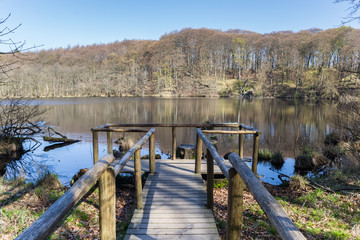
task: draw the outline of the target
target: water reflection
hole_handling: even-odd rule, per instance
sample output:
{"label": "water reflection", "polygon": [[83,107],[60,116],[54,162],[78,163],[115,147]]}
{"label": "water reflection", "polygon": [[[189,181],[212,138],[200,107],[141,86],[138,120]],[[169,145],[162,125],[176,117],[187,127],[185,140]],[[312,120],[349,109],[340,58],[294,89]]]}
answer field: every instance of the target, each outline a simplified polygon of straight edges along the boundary
{"label": "water reflection", "polygon": [[[282,152],[283,156],[293,158],[298,151],[297,146],[304,138],[314,144],[319,145],[323,140],[324,136],[332,130],[330,120],[334,118],[334,111],[331,103],[310,103],[287,100],[269,99],[256,99],[252,100],[220,98],[150,98],[82,98],[60,99],[48,99],[38,100],[42,107],[48,109],[45,116],[46,123],[53,126],[69,138],[82,140],[81,142],[68,146],[50,151],[45,154],[47,159],[51,163],[63,182],[67,181],[81,168],[92,166],[91,128],[108,123],[200,123],[205,121],[216,122],[239,122],[255,127],[261,131],[260,142],[260,147]],[[159,128],[156,133],[156,144],[158,152],[169,153],[171,148],[171,130],[167,128]],[[238,137],[229,135],[220,135],[218,146],[221,155],[231,151],[237,151]],[[189,128],[177,129],[177,144],[195,144],[195,129]],[[244,156],[251,156],[252,136],[246,136]],[[106,152],[106,141],[104,133],[100,138],[100,155]],[[141,134],[131,134],[135,141],[141,138]],[[44,154],[42,150],[46,143],[38,151]]]}

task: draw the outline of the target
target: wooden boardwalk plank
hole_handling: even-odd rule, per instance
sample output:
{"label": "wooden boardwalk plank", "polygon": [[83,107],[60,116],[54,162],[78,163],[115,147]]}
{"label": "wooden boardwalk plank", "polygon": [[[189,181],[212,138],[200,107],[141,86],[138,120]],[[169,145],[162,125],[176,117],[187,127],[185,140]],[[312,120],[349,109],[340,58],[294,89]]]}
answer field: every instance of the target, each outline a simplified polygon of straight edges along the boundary
{"label": "wooden boardwalk plank", "polygon": [[216,224],[215,223],[211,223],[205,222],[207,223],[177,223],[169,224],[151,223],[148,224],[144,223],[131,223],[129,226],[130,228],[135,229],[194,229],[198,228],[199,229],[203,229],[216,228]]}
{"label": "wooden boardwalk plank", "polygon": [[215,225],[215,221],[214,218],[197,218],[179,219],[172,219],[171,223],[169,223],[169,219],[163,218],[165,219],[149,219],[133,218],[131,221],[131,223],[144,224],[159,224],[166,223],[166,225],[178,224],[195,223],[199,224],[202,223],[207,223],[211,224],[214,223]]}
{"label": "wooden boardwalk plank", "polygon": [[156,174],[149,175],[142,192],[143,200],[143,209],[135,210],[133,217],[127,231],[126,239],[161,239],[194,239],[205,240],[220,239],[216,226],[212,210],[206,208],[206,191],[201,175],[194,174],[194,160],[157,160]]}
{"label": "wooden boardwalk plank", "polygon": [[164,228],[152,229],[134,229],[130,228],[129,230],[128,228],[127,234],[146,235],[155,235],[159,234],[164,235],[193,235],[210,234],[214,234],[218,233],[217,229],[216,228],[204,229],[197,228],[193,229],[180,229],[176,228],[170,229],[171,228],[162,229]]}
{"label": "wooden boardwalk plank", "polygon": [[211,234],[213,235],[208,234],[204,235],[126,235],[124,239],[125,240],[155,240],[153,239],[162,240],[170,240],[168,239],[175,240],[220,240],[220,238],[218,234]]}

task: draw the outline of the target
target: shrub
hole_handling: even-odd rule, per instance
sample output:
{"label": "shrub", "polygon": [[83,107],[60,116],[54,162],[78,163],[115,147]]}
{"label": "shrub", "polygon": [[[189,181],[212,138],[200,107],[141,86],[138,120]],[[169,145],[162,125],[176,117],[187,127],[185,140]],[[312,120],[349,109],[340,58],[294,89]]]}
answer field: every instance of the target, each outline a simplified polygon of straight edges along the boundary
{"label": "shrub", "polygon": [[259,153],[258,157],[259,161],[269,161],[274,165],[277,167],[281,167],[283,165],[284,161],[283,157],[281,153],[282,152],[277,151],[273,151],[268,149],[261,149],[260,151],[259,149]]}
{"label": "shrub", "polygon": [[342,152],[340,148],[336,146],[325,146],[323,150],[323,155],[327,158],[333,161],[334,160],[342,155]]}
{"label": "shrub", "polygon": [[327,145],[336,146],[340,141],[341,140],[341,136],[337,133],[336,132],[332,132],[332,133],[326,135],[324,142],[326,146]]}
{"label": "shrub", "polygon": [[312,170],[314,166],[314,164],[312,160],[312,155],[308,154],[301,154],[295,158],[295,170]]}
{"label": "shrub", "polygon": [[281,153],[282,152],[274,152],[272,158],[271,156],[271,160],[270,160],[272,164],[278,166],[282,166],[284,163],[284,159]]}

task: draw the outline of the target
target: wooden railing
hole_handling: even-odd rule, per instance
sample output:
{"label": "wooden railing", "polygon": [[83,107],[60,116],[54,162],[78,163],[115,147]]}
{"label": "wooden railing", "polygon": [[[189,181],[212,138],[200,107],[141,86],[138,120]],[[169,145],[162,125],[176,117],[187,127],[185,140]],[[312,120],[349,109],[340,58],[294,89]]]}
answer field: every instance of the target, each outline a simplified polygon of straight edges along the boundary
{"label": "wooden railing", "polygon": [[249,190],[265,213],[272,224],[280,235],[282,239],[290,240],[306,239],[291,220],[289,218],[281,206],[275,199],[266,189],[261,183],[255,174],[256,168],[254,172],[254,160],[252,167],[253,173],[250,169],[247,164],[243,161],[241,157],[234,153],[230,153],[228,157],[232,167],[229,168],[225,163],[223,158],[219,156],[219,155],[215,148],[206,137],[203,133],[226,133],[247,134],[253,134],[252,130],[248,129],[234,132],[232,131],[214,131],[202,130],[198,128],[197,131],[197,144],[197,156],[201,156],[202,142],[206,146],[207,150],[207,207],[211,209],[213,208],[214,169],[214,159],[229,183],[228,187],[227,230],[227,239],[230,240],[240,239],[243,219],[243,195],[244,185],[246,185]]}
{"label": "wooden railing", "polygon": [[[47,211],[20,235],[16,239],[32,240],[39,239],[45,239],[51,234],[66,215],[97,182],[99,180],[100,231],[100,239],[116,239],[115,192],[115,178],[134,154],[135,183],[136,191],[136,208],[141,208],[142,201],[141,196],[142,187],[141,176],[141,169],[140,148],[150,139],[149,149],[150,161],[154,162],[149,164],[155,173],[155,159],[154,128],[150,129],[120,160],[115,161],[112,152],[112,145],[111,132],[143,132],[146,130],[132,130],[106,129],[97,128],[92,130],[96,140],[94,144],[94,164],[72,187],[47,209]],[[108,154],[98,161],[98,132],[107,131],[108,147]]]}
{"label": "wooden railing", "polygon": [[[160,124],[156,123],[140,124],[135,123],[133,124],[107,124],[93,129],[93,133],[97,131],[117,131],[121,132],[126,130],[116,128],[129,127],[143,127],[147,128],[151,127],[153,128],[164,127],[168,127],[172,128],[172,159],[175,160],[176,158],[176,128],[182,128],[186,127],[208,129],[223,127],[236,128],[243,131],[243,133],[239,133],[239,153],[242,158],[243,154],[243,140],[244,140],[242,135],[247,131],[246,135],[247,134],[254,134],[254,142],[253,157],[257,162],[257,158],[259,143],[259,138],[260,132],[254,128],[238,123],[205,123],[201,124],[191,123],[182,123]],[[92,139],[97,139],[96,134]],[[197,167],[197,174],[200,171]],[[256,169],[256,164],[254,166]]]}
{"label": "wooden railing", "polygon": [[[99,182],[100,229],[100,239],[116,239],[115,211],[115,178],[126,165],[132,156],[134,156],[135,188],[136,188],[136,209],[142,208],[142,198],[141,165],[140,148],[149,140],[149,170],[150,174],[156,173],[155,164],[155,128],[149,130],[139,129],[119,129],[122,127],[139,127],[144,128],[153,127],[172,127],[172,150],[173,160],[176,156],[176,128],[191,127],[195,128],[210,129],[217,127],[237,128],[233,131],[219,130],[203,130],[197,129],[195,173],[200,174],[201,172],[202,141],[208,149],[207,169],[208,181],[208,207],[213,208],[213,198],[212,191],[214,183],[214,176],[213,163],[213,158],[217,161],[218,165],[225,176],[231,183],[233,193],[237,193],[236,186],[237,181],[230,179],[236,179],[234,170],[229,170],[216,150],[206,138],[204,133],[218,133],[239,134],[239,155],[243,156],[243,134],[249,134],[253,135],[253,153],[252,170],[256,175],[256,170],[259,146],[259,138],[260,132],[253,128],[237,123],[211,123],[207,124],[109,124],[92,129],[93,139],[93,156],[94,166],[85,174],[61,197],[36,221],[20,235],[16,239],[45,239],[51,234],[66,215],[95,184]],[[112,132],[147,132],[120,160],[115,161],[112,152]],[[107,138],[107,151],[109,153],[99,160],[99,132],[106,132]],[[230,236],[236,236],[232,232],[238,233],[236,226],[239,226],[239,219],[237,214],[230,214],[228,229]],[[230,198],[229,205],[230,209],[240,205],[236,202],[237,194]],[[231,213],[237,212],[232,209]]]}

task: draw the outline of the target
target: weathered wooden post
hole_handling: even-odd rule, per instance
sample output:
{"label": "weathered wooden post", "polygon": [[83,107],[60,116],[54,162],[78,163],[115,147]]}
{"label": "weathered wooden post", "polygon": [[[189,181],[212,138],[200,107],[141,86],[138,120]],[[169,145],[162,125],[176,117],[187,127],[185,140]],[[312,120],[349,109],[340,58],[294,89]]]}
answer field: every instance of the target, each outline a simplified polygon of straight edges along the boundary
{"label": "weathered wooden post", "polygon": [[98,160],[99,158],[99,154],[98,139],[98,132],[93,130],[92,132],[93,144],[93,161],[94,165]]}
{"label": "weathered wooden post", "polygon": [[149,166],[150,174],[154,174],[155,172],[155,134],[152,134],[149,140]]}
{"label": "weathered wooden post", "polygon": [[227,240],[237,240],[241,238],[241,232],[243,220],[243,195],[244,183],[240,176],[234,168],[229,168],[229,182],[228,197],[227,220]]}
{"label": "weathered wooden post", "polygon": [[199,135],[200,134],[197,134],[196,141],[196,147],[195,164],[195,174],[201,174],[201,166],[202,150],[202,145],[203,143]]}
{"label": "weathered wooden post", "polygon": [[209,209],[213,209],[213,197],[214,179],[214,160],[212,155],[210,151],[207,149],[207,189],[207,208]]}
{"label": "weathered wooden post", "polygon": [[108,167],[105,171],[100,178],[99,182],[100,214],[100,236],[102,240],[116,239],[116,198],[115,192],[116,188],[115,183],[115,174],[113,168]]}
{"label": "weathered wooden post", "polygon": [[258,132],[253,135],[253,142],[254,140],[253,144],[253,152],[252,167],[252,171],[257,177],[257,165],[258,161],[259,145],[259,136],[260,134]]}
{"label": "weathered wooden post", "polygon": [[176,160],[176,127],[172,127],[172,154],[173,160]]}
{"label": "weathered wooden post", "polygon": [[113,147],[112,142],[112,132],[107,132],[107,153],[109,154],[113,154],[112,145]]}
{"label": "weathered wooden post", "polygon": [[[102,175],[99,180],[99,184],[100,218],[100,235],[101,239],[105,240],[110,239],[116,239],[116,193],[115,174],[113,168],[108,167]],[[107,131],[107,150],[108,154],[113,154],[112,145],[112,133]]]}
{"label": "weathered wooden post", "polygon": [[[239,134],[238,139],[239,137],[239,147],[238,145],[239,149],[239,154],[240,158],[244,159],[243,158],[243,152],[244,138],[242,134]],[[241,126],[240,125],[239,130],[241,130],[244,128]]]}
{"label": "weathered wooden post", "polygon": [[141,160],[140,149],[137,149],[134,155],[134,160],[135,178],[136,197],[136,209],[141,209],[142,207],[142,189],[141,170]]}

